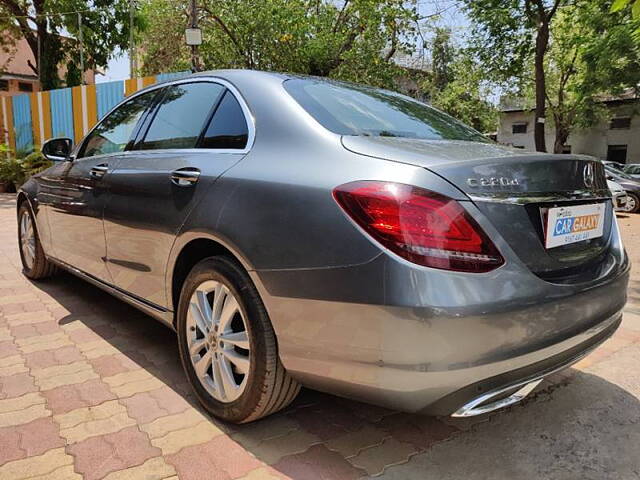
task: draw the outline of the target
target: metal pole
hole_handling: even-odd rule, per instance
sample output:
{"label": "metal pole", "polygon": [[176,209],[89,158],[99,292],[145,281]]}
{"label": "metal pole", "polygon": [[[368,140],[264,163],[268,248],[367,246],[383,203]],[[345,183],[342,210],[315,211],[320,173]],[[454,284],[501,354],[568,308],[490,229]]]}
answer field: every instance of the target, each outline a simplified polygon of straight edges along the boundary
{"label": "metal pole", "polygon": [[82,16],[79,11],[77,15],[78,21],[78,37],[80,45],[80,62],[81,80],[81,84],[84,85],[85,83],[85,73],[84,50],[83,40],[82,23]]}
{"label": "metal pole", "polygon": [[135,0],[130,0],[130,26],[129,24],[130,31],[129,45],[130,69],[130,78],[133,78],[136,72],[137,68],[136,53],[134,39],[134,27],[135,5]]}
{"label": "metal pole", "polygon": [[37,30],[37,36],[38,46],[37,44],[38,49],[37,54],[38,54],[37,59],[38,79],[39,85],[39,89],[42,90],[41,71],[42,71],[41,58],[41,41],[40,32],[41,31]]}
{"label": "metal pole", "polygon": [[[198,54],[198,45],[191,45],[191,55],[192,71],[195,72],[199,71],[200,69]],[[198,20],[197,7],[196,0],[191,0],[190,5],[191,11],[190,28],[198,28]]]}

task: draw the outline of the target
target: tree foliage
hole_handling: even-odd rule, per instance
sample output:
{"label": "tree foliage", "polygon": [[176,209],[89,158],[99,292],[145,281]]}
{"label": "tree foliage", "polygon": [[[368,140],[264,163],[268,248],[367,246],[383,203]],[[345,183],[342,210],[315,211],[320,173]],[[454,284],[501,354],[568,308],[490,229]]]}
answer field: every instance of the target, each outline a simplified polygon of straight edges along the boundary
{"label": "tree foliage", "polygon": [[547,91],[547,102],[552,114],[555,131],[554,151],[559,154],[573,129],[588,127],[607,116],[608,112],[601,102],[603,97],[619,95],[631,89],[637,89],[640,76],[640,46],[631,40],[631,36],[638,27],[638,22],[633,20],[630,12],[621,11],[615,15],[609,14],[610,6],[607,2],[579,2],[561,9],[551,26],[551,43],[546,63]]}
{"label": "tree foliage", "polygon": [[[81,12],[85,67],[94,69],[104,67],[118,48],[127,48],[129,41],[130,0],[0,0],[0,27],[5,31],[11,32],[12,41],[20,37],[25,38],[36,62],[28,62],[35,75],[40,75],[43,89],[50,89],[60,87],[59,68],[67,72],[65,83],[70,86],[80,83],[80,59],[78,15],[70,12]],[[138,27],[142,26],[141,20],[138,16],[135,21]],[[73,38],[62,36],[62,32],[68,32]]]}
{"label": "tree foliage", "polygon": [[[411,53],[418,20],[415,4],[401,0],[344,0],[340,2],[323,0],[202,0],[199,4],[199,20],[204,36],[200,54],[206,68],[244,68],[282,71],[340,78],[382,86],[390,86],[400,69],[392,60],[393,55],[400,52]],[[188,1],[147,0],[143,7],[149,26],[142,41],[144,73],[155,73],[159,70],[183,68],[188,64],[188,53],[182,37],[186,23]],[[154,22],[153,18],[163,18],[163,22]]]}
{"label": "tree foliage", "polygon": [[443,88],[433,90],[431,101],[433,105],[467,124],[472,126],[477,130],[484,133],[490,133],[496,131],[498,120],[498,113],[496,107],[489,100],[491,93],[491,85],[485,80],[486,76],[484,71],[473,57],[468,50],[458,50],[448,67],[449,75],[449,80]]}
{"label": "tree foliage", "polygon": [[540,151],[546,151],[544,128],[544,120],[546,116],[546,93],[545,58],[548,50],[550,38],[550,25],[559,9],[567,5],[570,0],[462,0],[472,19],[474,39],[477,46],[476,53],[494,75],[504,80],[517,76],[527,64],[532,55],[534,68],[532,73],[535,80],[535,102],[536,120],[534,126],[534,134],[536,149]]}

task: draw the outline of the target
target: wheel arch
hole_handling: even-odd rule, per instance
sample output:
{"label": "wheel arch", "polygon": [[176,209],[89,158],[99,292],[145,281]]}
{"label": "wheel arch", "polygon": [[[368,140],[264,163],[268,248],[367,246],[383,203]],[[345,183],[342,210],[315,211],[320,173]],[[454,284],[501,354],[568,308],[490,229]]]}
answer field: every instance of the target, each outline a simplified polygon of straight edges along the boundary
{"label": "wheel arch", "polygon": [[167,296],[170,309],[175,312],[178,303],[181,290],[185,280],[192,268],[200,261],[205,258],[217,255],[224,255],[233,259],[248,272],[254,269],[252,265],[245,256],[238,251],[233,245],[213,235],[193,232],[181,235],[174,244],[170,257],[166,274]]}

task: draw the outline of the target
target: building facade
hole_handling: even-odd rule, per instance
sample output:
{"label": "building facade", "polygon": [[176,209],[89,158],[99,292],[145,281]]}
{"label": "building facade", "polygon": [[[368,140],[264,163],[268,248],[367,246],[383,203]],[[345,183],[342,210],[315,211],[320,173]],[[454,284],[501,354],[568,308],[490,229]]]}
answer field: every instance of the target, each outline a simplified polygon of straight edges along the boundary
{"label": "building facade", "polygon": [[[640,163],[640,105],[640,98],[619,98],[603,101],[610,113],[608,120],[604,120],[589,128],[572,132],[566,143],[564,153],[587,154],[603,160],[608,160],[623,163]],[[533,111],[514,107],[503,107],[500,116],[500,123],[497,135],[497,141],[503,144],[525,149],[535,152],[534,135],[534,129],[535,115]],[[555,132],[552,124],[547,124],[545,130],[547,151],[553,151]]]}
{"label": "building facade", "polygon": [[[36,61],[27,41],[23,37],[15,42],[15,46],[6,51],[0,48],[0,96],[11,96],[26,93],[36,92],[41,90],[38,78],[29,64],[35,65]],[[84,75],[85,84],[91,84],[95,83],[95,74],[93,70],[87,70]],[[59,77],[63,79],[67,70],[62,66],[59,70]]]}

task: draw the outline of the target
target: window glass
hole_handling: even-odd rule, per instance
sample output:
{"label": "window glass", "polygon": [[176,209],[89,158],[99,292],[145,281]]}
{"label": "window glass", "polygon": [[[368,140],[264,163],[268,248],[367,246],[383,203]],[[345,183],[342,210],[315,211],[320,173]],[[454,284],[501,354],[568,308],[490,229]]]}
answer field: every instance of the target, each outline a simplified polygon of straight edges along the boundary
{"label": "window glass", "polygon": [[629,117],[615,117],[617,118],[612,118],[610,121],[610,129],[630,129],[631,125],[631,118]]}
{"label": "window glass", "polygon": [[306,79],[295,79],[284,82],[285,90],[310,114],[327,129],[337,134],[346,135],[400,137],[437,140],[443,139],[491,142],[488,138],[450,116],[431,107],[401,94],[375,88],[334,81]]}
{"label": "window glass", "polygon": [[212,109],[224,89],[221,85],[212,83],[201,82],[197,83],[169,86],[141,145],[140,149],[161,149],[194,148]]}
{"label": "window glass", "polygon": [[138,96],[125,103],[106,117],[89,135],[78,157],[86,157],[120,152],[124,150],[130,140],[135,127],[146,108],[150,106],[158,91],[153,91]]}
{"label": "window glass", "polygon": [[8,91],[9,89],[9,84],[8,80],[0,80],[0,90],[4,91]]}
{"label": "window glass", "polygon": [[25,82],[19,82],[18,87],[20,91],[25,92],[32,92],[33,90],[33,84]]}
{"label": "window glass", "polygon": [[201,148],[230,149],[242,149],[246,147],[248,136],[248,130],[247,123],[240,104],[231,92],[227,90],[216,111],[203,138]]}
{"label": "window glass", "polygon": [[519,122],[521,123],[514,123],[512,126],[512,133],[515,134],[522,134],[527,133],[527,123]]}

